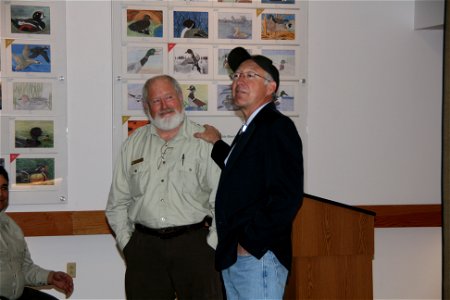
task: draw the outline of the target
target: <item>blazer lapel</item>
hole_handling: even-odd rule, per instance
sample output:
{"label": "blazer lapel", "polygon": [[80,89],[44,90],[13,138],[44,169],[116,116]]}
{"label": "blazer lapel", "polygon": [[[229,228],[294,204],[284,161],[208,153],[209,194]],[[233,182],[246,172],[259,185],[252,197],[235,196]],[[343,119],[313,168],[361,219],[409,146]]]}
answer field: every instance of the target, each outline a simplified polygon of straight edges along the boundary
{"label": "blazer lapel", "polygon": [[253,120],[248,127],[247,127],[245,132],[241,133],[241,135],[235,143],[234,147],[228,159],[227,163],[225,167],[227,169],[231,167],[239,156],[245,147],[256,127],[256,122]]}
{"label": "blazer lapel", "polygon": [[263,119],[265,115],[271,111],[276,110],[275,103],[271,102],[264,107],[259,112],[251,122],[249,126],[248,126],[246,130],[239,139],[232,151],[229,157],[226,165],[223,172],[232,167],[236,160],[241,154],[247,143],[253,134],[258,125],[259,121]]}

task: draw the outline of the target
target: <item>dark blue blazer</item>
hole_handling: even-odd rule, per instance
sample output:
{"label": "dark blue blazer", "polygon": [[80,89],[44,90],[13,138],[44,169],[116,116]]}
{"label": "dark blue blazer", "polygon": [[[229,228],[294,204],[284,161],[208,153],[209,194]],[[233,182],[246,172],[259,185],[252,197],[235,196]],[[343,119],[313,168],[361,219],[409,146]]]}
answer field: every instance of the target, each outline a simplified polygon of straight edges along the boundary
{"label": "dark blue blazer", "polygon": [[226,166],[224,162],[232,147],[222,141],[215,142],[212,152],[212,157],[222,169],[216,198],[215,215],[219,242],[216,251],[215,268],[220,271],[229,267],[237,261],[237,247],[238,243],[259,260],[269,250],[273,252],[281,263],[290,271],[292,260],[292,244],[291,239],[292,223],[303,201],[303,164],[301,139],[292,120],[277,110],[275,104],[271,102],[264,107],[256,116],[239,139],[229,157]]}

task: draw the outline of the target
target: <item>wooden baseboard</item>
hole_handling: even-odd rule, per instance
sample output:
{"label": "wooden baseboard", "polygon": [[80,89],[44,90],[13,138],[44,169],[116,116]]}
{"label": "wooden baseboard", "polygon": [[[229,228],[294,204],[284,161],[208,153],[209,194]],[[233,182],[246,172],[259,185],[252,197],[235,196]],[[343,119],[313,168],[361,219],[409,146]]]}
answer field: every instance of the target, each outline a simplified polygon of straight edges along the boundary
{"label": "wooden baseboard", "polygon": [[[112,232],[107,222],[104,211],[97,210],[95,211],[66,211],[44,212],[12,212],[6,213],[10,216],[17,222],[24,232],[25,236],[44,236],[77,235],[111,234]],[[442,227],[442,209],[441,205],[427,205],[377,205],[357,206],[355,207],[374,212],[376,214],[375,219],[375,228],[417,227]]]}
{"label": "wooden baseboard", "polygon": [[442,227],[442,206],[438,204],[431,204],[429,205],[379,205],[359,206],[360,208],[376,212],[375,221],[375,228],[407,227]]}
{"label": "wooden baseboard", "polygon": [[112,232],[107,222],[104,211],[97,210],[99,211],[66,211],[44,212],[8,212],[7,214],[16,221],[16,222],[22,229],[25,236],[49,236],[72,235],[83,235],[106,234],[111,234]]}

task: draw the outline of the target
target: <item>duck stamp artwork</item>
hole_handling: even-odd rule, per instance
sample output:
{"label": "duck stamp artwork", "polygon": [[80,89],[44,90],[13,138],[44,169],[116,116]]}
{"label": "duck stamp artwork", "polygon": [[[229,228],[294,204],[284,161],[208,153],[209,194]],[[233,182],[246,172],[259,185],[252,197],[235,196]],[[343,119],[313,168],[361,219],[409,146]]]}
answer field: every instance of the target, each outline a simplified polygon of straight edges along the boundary
{"label": "duck stamp artwork", "polygon": [[288,85],[281,83],[275,100],[274,102],[278,110],[285,112],[294,112],[295,110],[295,86],[293,85]]}
{"label": "duck stamp artwork", "polygon": [[231,39],[252,40],[252,14],[250,13],[223,12],[218,12],[218,39]]}
{"label": "duck stamp artwork", "polygon": [[208,39],[209,35],[209,16],[208,12],[192,11],[173,11],[173,26],[174,38],[191,38]]}
{"label": "duck stamp artwork", "polygon": [[50,45],[30,44],[11,44],[12,62],[12,72],[38,72],[51,73],[51,52]]}
{"label": "duck stamp artwork", "polygon": [[175,76],[190,77],[205,77],[209,74],[209,52],[207,48],[190,48],[176,47],[172,50],[173,52],[173,71]]}
{"label": "duck stamp artwork", "polygon": [[50,7],[46,6],[15,5],[11,5],[10,9],[11,17],[11,33],[26,34],[45,34],[49,35],[51,30],[50,29],[51,26],[50,21]]}
{"label": "duck stamp artwork", "polygon": [[127,123],[127,128],[128,136],[129,136],[137,129],[141,127],[149,124],[150,122],[147,120],[128,120]]}
{"label": "duck stamp artwork", "polygon": [[15,120],[15,148],[54,148],[54,122],[51,120]]}
{"label": "duck stamp artwork", "polygon": [[273,62],[274,66],[278,69],[281,78],[289,77],[295,77],[297,69],[296,66],[296,49],[262,49],[262,55],[269,57]]}
{"label": "duck stamp artwork", "polygon": [[55,185],[55,158],[16,158],[16,174],[15,183],[18,185]]}
{"label": "duck stamp artwork", "polygon": [[231,50],[231,49],[220,48],[219,50],[218,48],[217,61],[217,67],[216,69],[217,75],[228,76],[232,73],[232,71],[229,66],[228,63],[228,55]]}
{"label": "duck stamp artwork", "polygon": [[220,111],[236,111],[239,109],[234,105],[233,100],[232,93],[231,84],[218,84],[217,87],[217,110]]}
{"label": "duck stamp artwork", "polygon": [[51,82],[13,82],[13,110],[20,110],[39,111],[37,110],[52,111],[52,86]]}
{"label": "duck stamp artwork", "polygon": [[261,16],[261,40],[296,40],[295,31],[295,14],[277,14],[263,13]]}
{"label": "duck stamp artwork", "polygon": [[142,90],[144,85],[143,81],[142,83],[137,83],[133,82],[131,83],[127,83],[127,106],[128,110],[133,111],[137,111],[142,112],[143,110],[143,101]]}
{"label": "duck stamp artwork", "polygon": [[126,15],[127,21],[127,36],[132,37],[150,37],[163,38],[163,11],[159,10],[149,10],[127,9]]}
{"label": "duck stamp artwork", "polygon": [[183,92],[184,106],[186,111],[208,111],[208,84],[180,84]]}
{"label": "duck stamp artwork", "polygon": [[159,74],[163,73],[163,47],[153,47],[127,47],[127,74]]}

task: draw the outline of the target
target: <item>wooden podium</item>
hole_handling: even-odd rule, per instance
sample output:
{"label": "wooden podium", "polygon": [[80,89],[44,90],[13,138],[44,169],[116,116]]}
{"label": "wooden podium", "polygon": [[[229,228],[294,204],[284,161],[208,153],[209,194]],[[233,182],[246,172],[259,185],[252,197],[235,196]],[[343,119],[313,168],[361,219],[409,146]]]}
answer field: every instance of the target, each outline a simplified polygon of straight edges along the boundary
{"label": "wooden podium", "polygon": [[305,195],[303,205],[295,219],[293,227],[293,261],[292,270],[289,276],[284,299],[373,299],[372,272],[372,262],[374,255],[374,219],[375,213],[361,209],[307,195]]}

